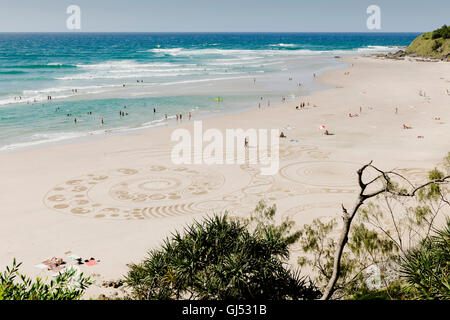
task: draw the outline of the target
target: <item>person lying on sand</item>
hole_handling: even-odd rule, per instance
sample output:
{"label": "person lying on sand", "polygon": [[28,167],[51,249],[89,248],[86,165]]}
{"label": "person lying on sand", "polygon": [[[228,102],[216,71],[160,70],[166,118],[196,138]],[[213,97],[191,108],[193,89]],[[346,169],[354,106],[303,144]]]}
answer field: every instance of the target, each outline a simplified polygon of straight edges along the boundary
{"label": "person lying on sand", "polygon": [[406,126],[408,125],[403,124],[403,129],[412,129],[412,127],[410,126]]}
{"label": "person lying on sand", "polygon": [[327,131],[329,130],[325,130],[324,133],[324,135],[332,135]]}
{"label": "person lying on sand", "polygon": [[357,114],[353,114],[353,116],[350,112],[349,114],[349,117],[356,117],[360,116]]}
{"label": "person lying on sand", "polygon": [[280,134],[280,138],[286,138],[286,137],[282,131]]}

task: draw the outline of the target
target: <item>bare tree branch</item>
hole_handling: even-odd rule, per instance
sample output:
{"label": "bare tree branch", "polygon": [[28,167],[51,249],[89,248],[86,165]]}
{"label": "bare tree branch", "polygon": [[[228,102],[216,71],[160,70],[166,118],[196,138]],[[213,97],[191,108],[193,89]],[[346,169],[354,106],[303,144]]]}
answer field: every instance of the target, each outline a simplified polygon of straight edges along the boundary
{"label": "bare tree branch", "polygon": [[[342,211],[343,227],[339,238],[334,256],[333,267],[333,271],[327,285],[321,298],[321,300],[329,300],[333,293],[340,274],[342,254],[347,243],[351,225],[354,218],[359,209],[364,203],[368,199],[375,197],[380,194],[384,193],[388,193],[395,196],[406,197],[414,197],[418,191],[432,184],[439,184],[448,183],[449,175],[442,178],[429,181],[416,187],[405,177],[393,171],[383,171],[372,165],[372,161],[362,167],[357,171],[360,190],[357,200],[353,208],[350,212],[342,205]],[[411,192],[406,192],[396,189],[393,184],[389,175],[394,175],[401,178],[409,183],[410,186],[415,188]],[[363,180],[363,175],[366,169],[371,168],[380,174],[375,178],[366,183]],[[367,188],[380,179],[383,178],[384,186],[377,190],[367,194],[365,192]]]}

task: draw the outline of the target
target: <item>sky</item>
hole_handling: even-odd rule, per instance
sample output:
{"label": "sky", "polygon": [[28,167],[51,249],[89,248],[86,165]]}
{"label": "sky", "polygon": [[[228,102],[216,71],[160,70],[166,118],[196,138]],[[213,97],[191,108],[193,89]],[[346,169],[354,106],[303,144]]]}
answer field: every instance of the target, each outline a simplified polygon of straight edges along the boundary
{"label": "sky", "polygon": [[[271,0],[61,0],[0,0],[0,32],[420,32],[431,31],[445,24],[450,25],[450,0]],[[381,28],[377,30],[368,30],[366,22],[369,15],[365,12],[370,5],[379,5],[381,14]],[[69,30],[65,24],[70,15],[65,12],[70,5],[79,5],[81,12],[80,29]]]}

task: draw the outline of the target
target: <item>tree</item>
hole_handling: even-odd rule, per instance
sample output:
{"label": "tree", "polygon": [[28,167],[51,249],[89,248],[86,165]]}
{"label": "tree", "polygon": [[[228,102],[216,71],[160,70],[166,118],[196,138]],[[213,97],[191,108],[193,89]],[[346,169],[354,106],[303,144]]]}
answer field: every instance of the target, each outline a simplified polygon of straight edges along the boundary
{"label": "tree", "polygon": [[[450,167],[450,153],[444,160],[444,167],[447,171],[447,175],[436,169],[432,170],[429,175],[429,181],[417,186],[413,185],[410,181],[396,171],[383,171],[369,163],[358,170],[358,179],[360,190],[357,200],[352,209],[348,210],[342,205],[343,228],[337,241],[329,236],[336,226],[336,221],[332,220],[326,223],[315,220],[312,225],[307,225],[301,230],[302,234],[300,241],[305,253],[310,255],[300,257],[299,261],[301,265],[309,264],[319,271],[318,280],[324,287],[322,299],[329,299],[333,296],[340,297],[353,293],[365,286],[363,275],[371,266],[388,268],[391,263],[398,263],[399,257],[403,257],[418,243],[424,239],[428,239],[437,215],[445,208],[449,208],[449,203],[446,198]],[[381,277],[385,287],[390,287],[385,278]],[[402,207],[405,214],[401,215],[398,211],[398,206]],[[364,206],[369,199],[378,201]],[[366,178],[369,173],[373,174],[371,178]]]}
{"label": "tree", "polygon": [[293,223],[286,221],[279,225],[273,225],[273,217],[275,213],[275,207],[267,207],[264,203],[260,203],[251,218],[243,221],[230,218],[227,214],[210,217],[186,227],[183,234],[176,232],[166,240],[160,249],[150,251],[148,258],[138,264],[132,264],[124,282],[132,289],[132,297],[139,299],[314,299],[320,297],[320,293],[310,281],[300,276],[299,272],[288,269],[289,246],[298,240],[299,234],[290,232]]}

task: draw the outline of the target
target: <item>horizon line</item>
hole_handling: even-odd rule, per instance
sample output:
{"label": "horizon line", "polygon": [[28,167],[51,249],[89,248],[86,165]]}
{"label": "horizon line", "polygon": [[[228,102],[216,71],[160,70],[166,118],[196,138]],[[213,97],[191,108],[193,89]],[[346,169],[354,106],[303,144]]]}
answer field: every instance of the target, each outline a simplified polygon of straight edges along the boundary
{"label": "horizon line", "polygon": [[296,34],[307,33],[336,33],[334,34],[343,33],[350,33],[373,34],[400,33],[423,33],[429,31],[0,31],[0,34],[23,33],[31,33],[40,34],[44,33],[53,34],[75,34],[102,33],[106,34],[117,33],[142,33],[165,34],[171,33],[186,34],[193,33],[212,34],[223,33],[221,34],[244,33],[254,34],[261,33],[279,33],[277,34],[286,33]]}

